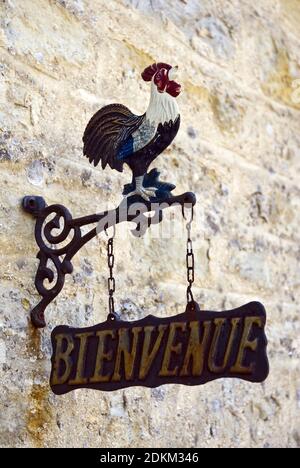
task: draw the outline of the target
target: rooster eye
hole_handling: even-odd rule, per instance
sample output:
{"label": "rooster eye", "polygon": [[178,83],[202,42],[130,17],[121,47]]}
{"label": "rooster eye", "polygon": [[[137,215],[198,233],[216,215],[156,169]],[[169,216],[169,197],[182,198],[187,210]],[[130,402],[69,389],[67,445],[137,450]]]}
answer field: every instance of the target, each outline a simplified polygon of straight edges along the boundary
{"label": "rooster eye", "polygon": [[160,90],[161,90],[166,86],[168,81],[168,77],[167,70],[163,69],[157,72],[154,79],[154,82],[159,89]]}

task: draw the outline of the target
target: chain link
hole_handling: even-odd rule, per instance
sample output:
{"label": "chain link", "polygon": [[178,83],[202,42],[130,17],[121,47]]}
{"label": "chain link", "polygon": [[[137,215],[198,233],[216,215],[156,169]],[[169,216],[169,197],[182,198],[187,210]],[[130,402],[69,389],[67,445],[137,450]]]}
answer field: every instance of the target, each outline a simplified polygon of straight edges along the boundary
{"label": "chain link", "polygon": [[191,227],[193,219],[193,213],[192,213],[190,221],[186,224],[187,234],[187,250],[186,257],[187,279],[188,284],[187,291],[187,302],[194,302],[194,300],[192,290],[192,286],[194,282],[195,276],[195,261],[193,249],[193,243],[191,239]]}
{"label": "chain link", "polygon": [[114,246],[113,242],[114,238],[113,237],[108,240],[107,249],[107,260],[109,271],[108,285],[109,303],[109,312],[110,316],[115,314],[114,299],[113,294],[114,296],[115,288],[115,279],[113,275],[113,269],[115,260],[114,253]]}

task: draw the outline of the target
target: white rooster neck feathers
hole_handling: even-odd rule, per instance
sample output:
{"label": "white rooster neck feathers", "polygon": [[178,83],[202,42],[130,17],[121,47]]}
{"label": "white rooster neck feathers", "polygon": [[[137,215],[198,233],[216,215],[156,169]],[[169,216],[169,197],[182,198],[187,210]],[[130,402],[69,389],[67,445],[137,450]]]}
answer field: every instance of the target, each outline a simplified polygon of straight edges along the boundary
{"label": "white rooster neck feathers", "polygon": [[169,122],[170,120],[175,121],[179,114],[179,110],[176,99],[166,92],[162,93],[158,92],[157,88],[153,81],[151,83],[151,95],[149,104],[148,108],[146,112],[146,118],[150,123],[151,126],[154,125],[157,127],[160,123],[164,124],[165,122]]}
{"label": "white rooster neck feathers", "polygon": [[143,123],[133,134],[133,148],[135,152],[145,147],[154,137],[157,131],[159,124],[163,124],[166,122],[175,121],[179,115],[179,109],[175,98],[167,93],[159,93],[156,86],[152,80],[151,87],[151,95],[149,105]]}

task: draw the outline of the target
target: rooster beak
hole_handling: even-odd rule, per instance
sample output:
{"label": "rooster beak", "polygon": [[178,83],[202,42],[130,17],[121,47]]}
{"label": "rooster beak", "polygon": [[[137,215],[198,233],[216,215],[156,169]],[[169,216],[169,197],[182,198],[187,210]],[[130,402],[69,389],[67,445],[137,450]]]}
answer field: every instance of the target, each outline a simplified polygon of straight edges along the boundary
{"label": "rooster beak", "polygon": [[171,68],[169,72],[169,80],[173,80],[172,81],[177,77],[178,71],[178,66],[175,66]]}

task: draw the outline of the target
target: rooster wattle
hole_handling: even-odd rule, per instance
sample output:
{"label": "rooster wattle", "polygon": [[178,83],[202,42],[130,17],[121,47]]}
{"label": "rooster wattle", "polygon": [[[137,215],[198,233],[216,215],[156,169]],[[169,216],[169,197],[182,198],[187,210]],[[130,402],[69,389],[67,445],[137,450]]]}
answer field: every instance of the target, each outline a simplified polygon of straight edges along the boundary
{"label": "rooster wattle", "polygon": [[[122,172],[124,162],[128,165],[133,173],[133,181],[123,192],[127,197],[134,196],[140,196],[147,201],[156,197],[156,193],[159,189],[159,185],[155,186],[155,179],[147,173],[148,168],[154,159],[170,145],[179,130],[180,122],[180,116],[176,99],[181,91],[181,86],[174,81],[178,67],[173,67],[164,63],[155,63],[144,70],[142,74],[143,81],[151,82],[151,96],[147,111],[141,116],[134,115],[128,108],[120,104],[111,104],[100,109],[90,120],[85,130],[83,138],[84,147],[83,153],[95,167],[101,162],[103,170],[108,164],[111,168]],[[153,182],[153,186],[149,186],[149,181]]]}

